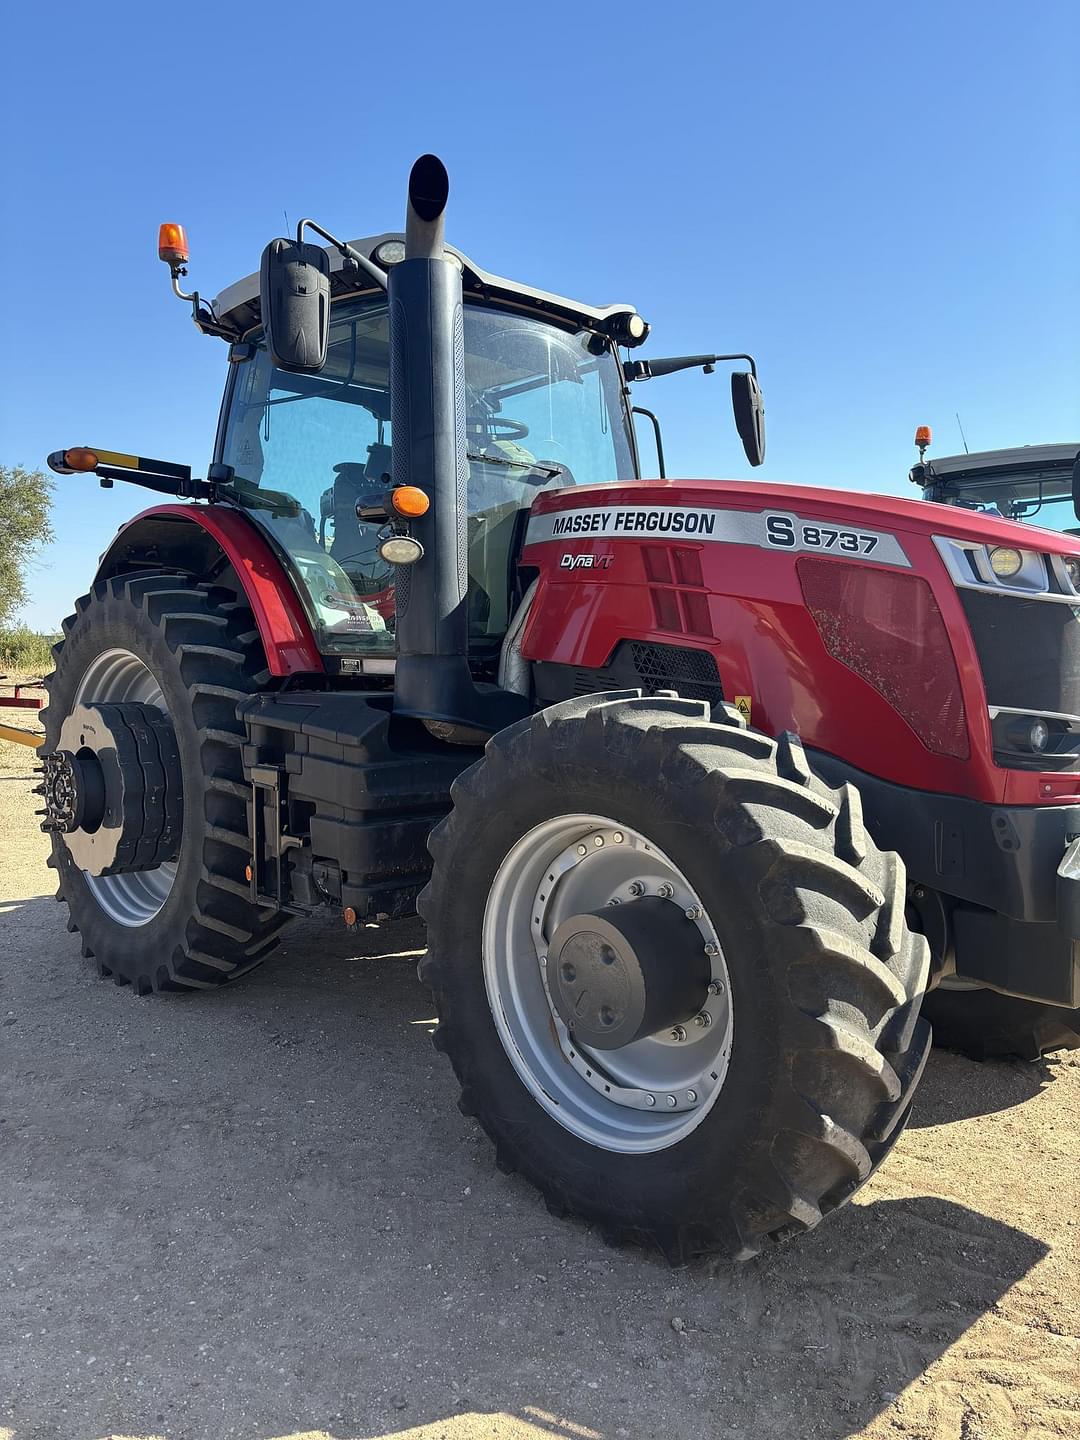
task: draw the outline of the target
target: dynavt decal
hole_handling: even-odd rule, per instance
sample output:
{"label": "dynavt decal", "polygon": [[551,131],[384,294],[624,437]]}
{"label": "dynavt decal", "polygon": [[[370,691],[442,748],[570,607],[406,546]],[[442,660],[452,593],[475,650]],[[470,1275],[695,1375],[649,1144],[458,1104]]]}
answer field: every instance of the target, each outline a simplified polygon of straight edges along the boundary
{"label": "dynavt decal", "polygon": [[819,519],[807,520],[788,512],[770,511],[753,512],[709,507],[647,504],[576,509],[531,516],[526,535],[526,545],[572,537],[614,540],[639,538],[648,535],[669,535],[707,542],[748,545],[771,550],[825,552],[868,558],[880,563],[911,568],[909,560],[895,534]]}

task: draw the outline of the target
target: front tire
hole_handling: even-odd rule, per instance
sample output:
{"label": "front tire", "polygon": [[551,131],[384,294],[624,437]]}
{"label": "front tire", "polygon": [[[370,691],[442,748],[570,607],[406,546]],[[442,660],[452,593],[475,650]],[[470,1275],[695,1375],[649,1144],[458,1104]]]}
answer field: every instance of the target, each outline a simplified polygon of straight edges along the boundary
{"label": "front tire", "polygon": [[101,974],[140,992],[213,988],[239,977],[261,962],[274,947],[285,916],[253,906],[244,872],[251,855],[241,754],[244,732],[235,707],[268,681],[260,639],[248,606],[230,591],[177,574],[144,572],[97,583],[64,624],[64,639],[55,648],[56,670],[47,680],[44,756],[57,750],[64,722],[78,704],[149,705],[165,712],[174,734],[182,785],[183,828],[175,860],[151,869],[94,877],[79,867],[63,834],[53,834],[49,865],[59,873],[58,897],[69,906],[68,929],[81,933],[83,954],[96,960]]}
{"label": "front tire", "polygon": [[[454,809],[432,834],[433,874],[419,905],[429,927],[429,950],[419,969],[438,1002],[436,1045],[448,1055],[462,1085],[461,1109],[476,1116],[494,1142],[500,1167],[519,1170],[542,1191],[551,1209],[597,1221],[609,1237],[657,1246],[675,1263],[709,1252],[745,1258],[764,1243],[811,1229],[867,1179],[901,1131],[931,1040],[918,1013],[929,965],[928,945],[904,923],[904,868],[896,856],[877,851],[864,830],[856,791],[830,791],[811,775],[799,744],[712,722],[704,703],[629,693],[558,704],[492,738],[482,759],[453,786]],[[682,1110],[684,1095],[645,1083],[673,1072],[659,1050],[679,1040],[679,1024],[614,1050],[583,1045],[552,1008],[544,1026],[535,1019],[536,973],[559,913],[544,930],[553,885],[565,887],[576,852],[564,843],[577,816],[587,856],[618,836],[658,852],[645,888],[670,898],[671,956],[689,957],[684,915],[716,940],[713,979],[726,974],[731,993],[702,1030],[706,1038],[727,1014],[731,1033],[704,1070],[718,1090],[696,1116]],[[513,859],[544,844],[540,890],[532,895],[532,871]],[[617,866],[603,883],[630,902],[641,893]],[[605,1085],[625,1087],[618,1112],[605,1116]],[[508,921],[508,896],[518,895],[519,918]]]}

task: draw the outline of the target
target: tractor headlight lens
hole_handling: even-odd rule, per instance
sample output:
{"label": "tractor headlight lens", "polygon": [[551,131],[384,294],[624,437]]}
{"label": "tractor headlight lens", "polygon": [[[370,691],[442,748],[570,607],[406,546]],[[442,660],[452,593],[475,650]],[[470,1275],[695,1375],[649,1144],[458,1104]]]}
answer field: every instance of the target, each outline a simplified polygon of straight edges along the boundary
{"label": "tractor headlight lens", "polygon": [[1024,558],[1022,552],[1012,547],[995,547],[990,550],[989,557],[990,566],[996,576],[1001,579],[1011,579],[1020,573],[1024,565]]}
{"label": "tractor headlight lens", "polygon": [[382,267],[387,268],[402,261],[405,257],[405,246],[403,240],[388,240],[381,243],[375,250],[372,257],[374,261]]}
{"label": "tractor headlight lens", "polygon": [[410,565],[417,562],[424,554],[423,546],[414,537],[407,535],[393,534],[379,542],[379,554],[385,561],[398,565]]}
{"label": "tractor headlight lens", "polygon": [[1066,557],[1064,561],[1064,567],[1070,583],[1074,590],[1080,591],[1080,558],[1076,557]]}
{"label": "tractor headlight lens", "polygon": [[1046,721],[1040,718],[1032,721],[1028,731],[1028,744],[1033,752],[1039,753],[1045,750],[1049,742],[1050,732]]}

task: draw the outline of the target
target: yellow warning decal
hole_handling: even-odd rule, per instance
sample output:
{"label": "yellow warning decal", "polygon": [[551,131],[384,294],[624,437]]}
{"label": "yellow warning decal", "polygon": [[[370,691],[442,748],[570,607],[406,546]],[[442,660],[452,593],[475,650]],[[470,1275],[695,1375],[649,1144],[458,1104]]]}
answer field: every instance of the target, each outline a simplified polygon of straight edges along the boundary
{"label": "yellow warning decal", "polygon": [[737,695],[733,698],[735,707],[749,725],[751,719],[752,701],[752,697],[748,695]]}

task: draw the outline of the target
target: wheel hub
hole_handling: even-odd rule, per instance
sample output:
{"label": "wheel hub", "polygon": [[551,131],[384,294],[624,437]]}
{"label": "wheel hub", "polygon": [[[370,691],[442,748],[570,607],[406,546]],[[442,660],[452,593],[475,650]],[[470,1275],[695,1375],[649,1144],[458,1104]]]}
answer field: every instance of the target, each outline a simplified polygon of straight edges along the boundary
{"label": "wheel hub", "polygon": [[589,1143],[617,1152],[642,1153],[672,1146],[705,1118],[723,1087],[732,1050],[733,1025],[730,977],[714,923],[686,875],[643,833],[599,815],[570,813],[549,818],[523,835],[506,855],[492,883],[484,916],[484,979],[494,1022],[515,1070],[540,1105],[565,1128]]}
{"label": "wheel hub", "polygon": [[551,1000],[575,1040],[596,1050],[616,1050],[644,1036],[691,1021],[707,1003],[711,973],[698,927],[668,898],[650,897],[600,911],[572,915],[556,928],[549,947],[548,974]]}
{"label": "wheel hub", "polygon": [[177,855],[182,832],[182,778],[174,731],[168,716],[153,704],[126,702],[76,704],[63,723],[56,750],[43,757],[44,831],[61,835],[76,864],[90,876],[97,877],[154,869]]}

